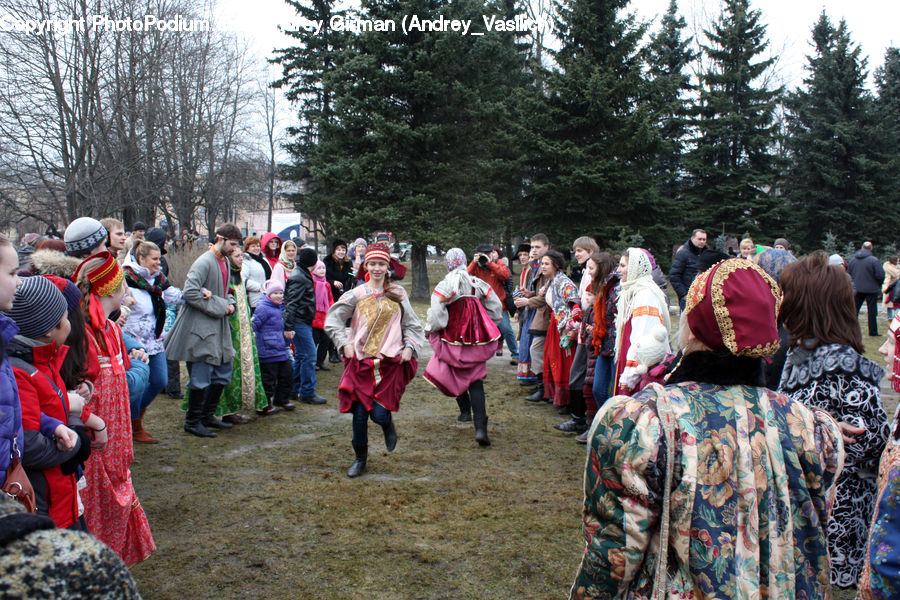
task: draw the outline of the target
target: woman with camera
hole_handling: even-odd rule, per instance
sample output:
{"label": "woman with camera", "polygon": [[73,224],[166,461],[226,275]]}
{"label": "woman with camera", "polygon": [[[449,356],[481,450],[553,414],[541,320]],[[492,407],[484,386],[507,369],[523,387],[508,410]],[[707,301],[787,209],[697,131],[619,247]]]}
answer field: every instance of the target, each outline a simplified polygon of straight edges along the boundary
{"label": "woman with camera", "polygon": [[[467,268],[468,274],[477,277],[490,285],[502,305],[505,305],[506,295],[506,284],[512,276],[508,267],[501,259],[492,260],[493,247],[489,244],[482,244],[477,247],[472,261]],[[515,334],[512,329],[508,312],[504,310],[498,326],[503,340],[505,340],[510,351],[512,364],[518,364],[518,348]],[[497,348],[498,354],[502,352],[502,340]]]}

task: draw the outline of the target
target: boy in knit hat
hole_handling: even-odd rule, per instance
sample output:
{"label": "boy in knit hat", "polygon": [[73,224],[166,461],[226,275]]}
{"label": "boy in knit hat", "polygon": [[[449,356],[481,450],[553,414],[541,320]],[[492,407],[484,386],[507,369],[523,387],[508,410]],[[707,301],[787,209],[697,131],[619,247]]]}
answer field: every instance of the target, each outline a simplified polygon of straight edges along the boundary
{"label": "boy in knit hat", "polygon": [[270,414],[277,411],[278,407],[288,411],[294,410],[295,406],[289,399],[293,382],[293,372],[288,337],[283,325],[283,303],[284,289],[280,282],[269,280],[265,286],[265,293],[258,303],[252,319],[252,323],[256,339],[262,382],[270,405],[259,414]]}

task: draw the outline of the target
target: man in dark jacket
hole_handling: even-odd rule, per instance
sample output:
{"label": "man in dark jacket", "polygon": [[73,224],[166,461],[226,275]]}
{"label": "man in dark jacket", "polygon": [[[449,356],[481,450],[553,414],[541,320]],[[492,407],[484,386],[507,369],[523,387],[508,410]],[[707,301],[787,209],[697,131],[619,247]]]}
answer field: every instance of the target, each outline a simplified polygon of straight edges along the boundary
{"label": "man in dark jacket", "polygon": [[315,371],[316,357],[316,348],[313,336],[312,325],[316,310],[315,285],[310,271],[315,265],[318,259],[316,252],[311,248],[304,248],[297,253],[296,265],[286,283],[284,302],[284,330],[288,339],[292,339],[294,344],[294,381],[291,398],[296,398],[307,404],[324,404],[327,400],[316,393],[317,380]]}
{"label": "man in dark jacket", "polygon": [[698,273],[697,262],[699,255],[705,247],[707,242],[707,233],[701,229],[695,229],[691,237],[676,254],[669,272],[669,279],[677,294],[681,311],[685,309],[685,299],[691,284]]}
{"label": "man in dark jacket", "polygon": [[882,264],[872,253],[873,247],[872,243],[867,241],[863,244],[861,249],[856,252],[853,259],[849,262],[848,271],[852,281],[855,293],[857,315],[864,300],[867,304],[869,336],[878,336],[877,319],[877,309],[879,297],[885,274]]}

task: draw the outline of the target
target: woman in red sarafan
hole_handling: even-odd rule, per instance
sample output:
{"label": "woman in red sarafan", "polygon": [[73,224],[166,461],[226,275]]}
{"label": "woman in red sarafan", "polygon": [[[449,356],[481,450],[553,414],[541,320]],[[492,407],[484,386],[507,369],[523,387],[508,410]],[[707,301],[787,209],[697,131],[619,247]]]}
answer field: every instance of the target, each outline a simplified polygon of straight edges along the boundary
{"label": "woman in red sarafan", "polygon": [[87,375],[94,383],[94,392],[88,405],[107,424],[108,444],[104,450],[95,450],[85,465],[86,487],[82,495],[88,530],[116,552],[128,566],[144,560],[156,549],[146,516],[133,487],[130,469],[133,458],[129,397],[125,372],[130,364],[119,327],[107,318],[120,304],[125,292],[123,272],[110,253],[102,252],[89,257],[80,265],[73,277],[82,293],[82,309],[85,315],[88,342]]}

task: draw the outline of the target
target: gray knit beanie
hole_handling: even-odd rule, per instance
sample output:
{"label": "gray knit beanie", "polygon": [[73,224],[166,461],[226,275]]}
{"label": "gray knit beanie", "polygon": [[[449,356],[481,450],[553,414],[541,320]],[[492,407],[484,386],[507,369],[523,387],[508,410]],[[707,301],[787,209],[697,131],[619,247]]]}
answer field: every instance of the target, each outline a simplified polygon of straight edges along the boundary
{"label": "gray knit beanie", "polygon": [[81,257],[87,257],[91,252],[95,248],[107,239],[108,235],[107,231],[101,223],[95,219],[88,217],[82,217],[72,221],[66,229],[64,235],[64,240],[66,247],[66,254],[70,256]]}
{"label": "gray knit beanie", "polygon": [[60,322],[63,316],[67,311],[67,302],[62,293],[51,281],[41,276],[33,276],[25,278],[15,294],[12,308],[4,313],[15,322],[19,329],[20,334],[28,338],[37,339],[54,329]]}

